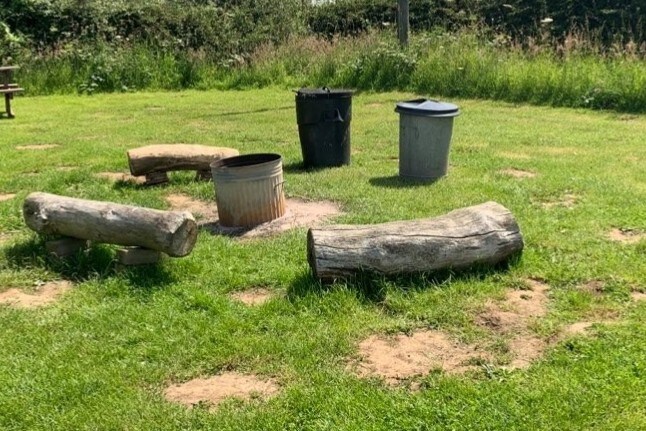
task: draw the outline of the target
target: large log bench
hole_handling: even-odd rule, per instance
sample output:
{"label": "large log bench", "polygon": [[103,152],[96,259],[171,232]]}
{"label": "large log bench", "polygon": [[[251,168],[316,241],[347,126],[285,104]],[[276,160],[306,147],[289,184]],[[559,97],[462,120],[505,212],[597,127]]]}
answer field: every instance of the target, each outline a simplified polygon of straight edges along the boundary
{"label": "large log bench", "polygon": [[152,185],[165,183],[169,181],[167,171],[192,170],[197,171],[197,179],[207,180],[211,179],[210,163],[225,158],[239,155],[239,151],[231,148],[204,146],[206,145],[172,144],[146,146],[130,150],[127,153],[131,175],[136,176],[146,175],[146,185]]}
{"label": "large log bench", "polygon": [[14,94],[25,90],[19,87],[16,83],[12,82],[13,80],[13,73],[19,66],[2,66],[0,69],[0,94],[3,94],[5,99],[5,112],[8,118],[15,118],[11,106],[11,100],[13,100]]}
{"label": "large log bench", "polygon": [[23,213],[27,226],[40,234],[60,236],[63,238],[46,243],[47,250],[61,258],[75,253],[86,246],[88,241],[135,247],[119,250],[117,254],[120,262],[125,265],[153,263],[159,259],[161,251],[172,257],[183,257],[191,252],[197,240],[197,225],[193,216],[187,211],[165,211],[107,202],[79,199],[44,193],[32,193],[24,200]]}

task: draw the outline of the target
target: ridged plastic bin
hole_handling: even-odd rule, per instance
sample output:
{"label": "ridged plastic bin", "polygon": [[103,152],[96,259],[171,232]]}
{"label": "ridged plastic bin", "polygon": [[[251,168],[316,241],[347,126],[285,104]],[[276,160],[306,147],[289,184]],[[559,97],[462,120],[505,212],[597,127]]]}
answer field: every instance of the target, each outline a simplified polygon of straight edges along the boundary
{"label": "ridged plastic bin", "polygon": [[284,215],[285,211],[285,201],[283,187],[282,157],[277,154],[250,154],[222,159],[214,162],[210,165],[215,186],[215,192],[220,224],[225,227],[250,227],[276,219]]}

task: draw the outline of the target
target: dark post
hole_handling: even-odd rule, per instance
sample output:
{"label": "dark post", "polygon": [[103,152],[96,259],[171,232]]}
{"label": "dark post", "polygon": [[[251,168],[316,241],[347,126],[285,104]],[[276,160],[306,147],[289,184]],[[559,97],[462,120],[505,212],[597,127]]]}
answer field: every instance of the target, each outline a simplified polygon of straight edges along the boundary
{"label": "dark post", "polygon": [[401,46],[408,46],[409,36],[409,0],[398,0],[398,17],[397,22],[398,28],[398,36]]}

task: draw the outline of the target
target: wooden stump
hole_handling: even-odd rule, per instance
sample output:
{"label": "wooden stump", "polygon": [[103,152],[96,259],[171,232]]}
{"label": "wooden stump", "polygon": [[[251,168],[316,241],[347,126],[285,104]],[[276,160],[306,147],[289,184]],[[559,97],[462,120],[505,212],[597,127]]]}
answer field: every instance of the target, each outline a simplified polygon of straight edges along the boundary
{"label": "wooden stump", "polygon": [[192,250],[197,239],[197,223],[192,215],[185,211],[164,211],[112,203],[71,198],[45,193],[31,193],[24,201],[23,212],[26,223],[32,230],[44,234],[59,235],[98,242],[130,246],[137,246],[166,253],[171,256],[180,257],[188,255]]}
{"label": "wooden stump", "polygon": [[508,209],[494,202],[487,203],[454,211],[436,218],[371,225],[338,225],[308,230],[308,261],[315,276],[325,281],[351,276],[360,271],[394,274],[429,272],[446,269],[461,269],[480,264],[491,265],[503,262],[523,250],[523,239],[517,223]]}
{"label": "wooden stump", "polygon": [[117,259],[119,263],[125,266],[132,266],[154,264],[158,263],[161,259],[161,253],[158,251],[137,247],[132,248],[125,248],[117,250]]}

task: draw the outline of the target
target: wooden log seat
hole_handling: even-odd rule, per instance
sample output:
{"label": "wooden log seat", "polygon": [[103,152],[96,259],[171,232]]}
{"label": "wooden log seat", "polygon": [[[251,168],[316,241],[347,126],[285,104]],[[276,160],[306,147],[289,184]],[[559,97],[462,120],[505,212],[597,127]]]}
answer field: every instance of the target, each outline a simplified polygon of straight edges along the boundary
{"label": "wooden log seat", "polygon": [[23,213],[27,226],[40,234],[59,235],[64,237],[127,246],[134,246],[165,253],[173,257],[187,256],[192,251],[197,239],[197,224],[192,214],[186,211],[166,211],[99,201],[79,199],[44,193],[32,193],[24,200]]}
{"label": "wooden log seat", "polygon": [[146,175],[146,184],[151,185],[164,183],[168,181],[167,172],[181,170],[197,170],[197,179],[211,180],[210,163],[225,158],[239,155],[239,151],[231,148],[216,147],[201,145],[177,144],[163,144],[146,146],[130,150],[127,153],[131,175],[136,176]]}
{"label": "wooden log seat", "polygon": [[367,271],[390,275],[399,274],[429,272],[447,269],[463,269],[479,264],[492,265],[504,262],[523,250],[523,239],[517,223],[509,210],[494,201],[483,204],[456,210],[442,216],[433,218],[371,225],[333,225],[309,230],[307,243],[308,261],[315,276],[328,281],[353,275],[360,271]]}

